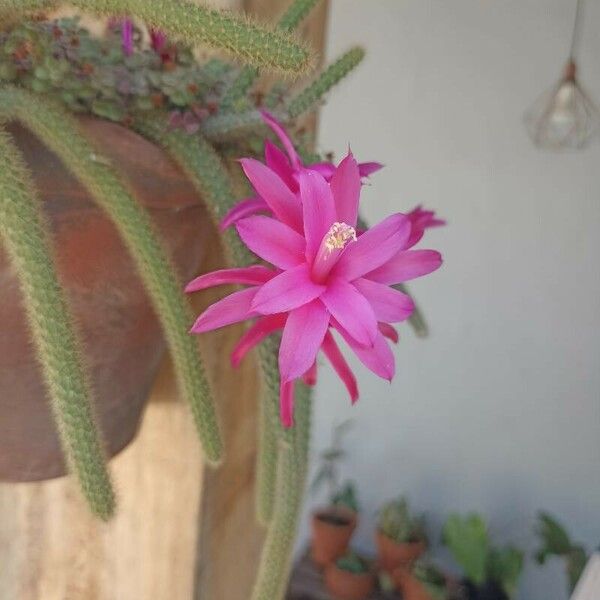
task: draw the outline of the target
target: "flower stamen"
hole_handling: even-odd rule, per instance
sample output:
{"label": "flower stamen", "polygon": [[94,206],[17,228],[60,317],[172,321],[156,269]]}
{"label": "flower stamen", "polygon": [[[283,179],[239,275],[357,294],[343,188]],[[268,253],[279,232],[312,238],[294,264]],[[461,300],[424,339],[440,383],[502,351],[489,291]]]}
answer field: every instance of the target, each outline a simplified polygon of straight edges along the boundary
{"label": "flower stamen", "polygon": [[323,282],[339,258],[348,243],[357,239],[355,228],[343,222],[335,222],[324,236],[320,245],[312,267],[312,277],[315,282]]}

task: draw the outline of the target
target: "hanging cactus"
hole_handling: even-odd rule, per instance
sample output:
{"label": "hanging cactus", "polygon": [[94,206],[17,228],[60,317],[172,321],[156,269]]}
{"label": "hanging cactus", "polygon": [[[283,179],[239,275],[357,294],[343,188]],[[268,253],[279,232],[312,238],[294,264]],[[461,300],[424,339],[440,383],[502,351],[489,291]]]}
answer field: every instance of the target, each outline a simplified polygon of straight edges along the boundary
{"label": "hanging cactus", "polygon": [[113,514],[115,503],[114,495],[106,468],[103,450],[95,425],[91,403],[91,393],[82,362],[68,304],[57,278],[47,225],[29,175],[17,148],[4,131],[0,131],[0,156],[3,164],[0,170],[0,235],[19,277],[29,325],[36,348],[37,357],[41,365],[65,455],[80,484],[94,514],[105,520]]}
{"label": "hanging cactus", "polygon": [[144,209],[132,198],[111,167],[93,159],[96,153],[80,131],[73,117],[57,105],[16,88],[0,89],[0,113],[6,118],[18,118],[50,148],[57,153],[66,166],[82,183],[115,224],[134,258],[138,271],[153,302],[170,348],[179,385],[190,404],[206,457],[210,463],[218,463],[222,456],[222,443],[208,384],[199,357],[196,342],[187,332],[192,320],[191,311],[180,293],[181,285]]}

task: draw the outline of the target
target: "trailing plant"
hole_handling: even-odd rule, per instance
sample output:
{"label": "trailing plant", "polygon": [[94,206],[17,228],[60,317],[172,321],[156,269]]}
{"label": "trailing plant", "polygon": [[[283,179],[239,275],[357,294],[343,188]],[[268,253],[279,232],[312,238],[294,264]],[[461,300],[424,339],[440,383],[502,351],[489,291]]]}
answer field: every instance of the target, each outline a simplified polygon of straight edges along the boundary
{"label": "trailing plant", "polygon": [[567,576],[569,594],[573,592],[581,576],[589,558],[588,553],[583,545],[573,542],[563,525],[548,513],[539,512],[536,532],[541,544],[534,556],[538,564],[543,565],[549,557],[554,556],[561,558],[564,562]]}
{"label": "trailing plant", "polygon": [[[252,171],[267,139],[267,155],[277,162],[292,189],[309,170],[353,203],[363,179],[380,167],[377,163],[356,163],[350,155],[337,166],[312,152],[310,138],[295,126],[299,116],[317,106],[327,91],[359,63],[364,54],[361,48],[353,48],[301,89],[292,89],[289,80],[278,81],[262,96],[251,89],[263,69],[289,77],[305,74],[311,67],[313,55],[290,35],[318,0],[293,0],[275,30],[262,27],[250,20],[180,0],[71,0],[74,8],[110,18],[104,37],[91,36],[76,19],[44,20],[44,12],[56,8],[58,0],[0,0],[0,13],[7,28],[0,34],[0,122],[18,120],[43,141],[62,161],[114,223],[132,258],[164,331],[182,395],[188,400],[207,460],[216,465],[224,454],[214,404],[195,340],[187,333],[193,319],[164,246],[147,213],[77,121],[77,115],[92,115],[128,126],[162,147],[180,167],[203,198],[215,223],[223,227],[223,242],[231,271],[205,275],[187,285],[190,292],[222,282],[243,283],[265,275],[264,255],[231,227],[249,207],[234,191],[235,175],[229,159],[243,155],[246,175]],[[94,421],[93,399],[70,307],[55,274],[52,239],[27,167],[8,134],[0,128],[0,191],[0,235],[18,274],[32,334],[65,455],[94,513],[107,520],[116,505],[103,453],[102,437]],[[252,327],[243,337],[231,359],[236,365],[251,347],[258,344],[263,386],[257,462],[257,517],[268,528],[252,600],[277,600],[284,597],[307,471],[311,408],[310,386],[316,382],[316,361],[301,373],[297,364],[282,372],[281,348],[291,343],[285,329],[281,338],[267,315],[268,329]],[[389,259],[401,255],[413,262],[409,271],[393,264],[393,285],[432,272],[442,263],[438,252],[425,250],[403,255],[433,222],[412,214],[393,216],[394,231],[387,240]],[[390,379],[393,374],[393,358],[384,338],[398,340],[391,324],[368,322],[369,336],[378,342],[365,350],[362,340],[358,346],[340,323],[330,323],[370,369]],[[328,330],[321,346],[355,402],[358,395],[356,380]],[[258,212],[270,212],[269,193],[254,176],[246,186]],[[235,66],[215,57],[198,63],[193,52],[198,44],[225,51],[243,63]],[[357,508],[353,486],[340,487],[337,483],[329,489],[332,503]],[[331,232],[334,249],[356,238],[356,209],[353,226]],[[214,316],[220,311],[212,307],[192,327],[196,334],[215,326]],[[414,310],[409,297],[396,291],[402,310],[389,320],[405,320]],[[323,460],[331,474],[336,458],[335,451]],[[361,247],[380,230],[362,233]],[[279,190],[286,198],[298,192]],[[377,361],[364,353],[379,353]],[[281,124],[290,126],[290,138]],[[322,254],[325,268],[330,257]]]}
{"label": "trailing plant", "polygon": [[379,531],[388,538],[399,544],[426,541],[424,521],[423,516],[416,517],[411,515],[408,502],[405,497],[399,497],[387,503],[379,511],[377,526]]}
{"label": "trailing plant", "polygon": [[495,598],[502,594],[507,598],[512,598],[516,591],[518,582],[522,572],[524,563],[524,553],[514,546],[508,546],[501,548],[493,546],[490,539],[486,523],[479,515],[472,513],[463,517],[456,514],[450,516],[444,526],[442,536],[443,543],[447,546],[455,560],[463,570],[465,577],[465,584],[470,598]]}

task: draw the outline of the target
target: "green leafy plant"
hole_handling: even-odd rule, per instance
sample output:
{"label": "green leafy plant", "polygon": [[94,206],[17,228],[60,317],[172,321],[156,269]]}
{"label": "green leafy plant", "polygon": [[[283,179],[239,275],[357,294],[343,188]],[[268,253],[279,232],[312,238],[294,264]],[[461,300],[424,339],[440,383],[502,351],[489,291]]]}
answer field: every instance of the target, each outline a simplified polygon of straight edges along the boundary
{"label": "green leafy plant", "polygon": [[355,574],[362,574],[370,572],[370,566],[368,562],[354,551],[350,550],[336,561],[336,566],[340,569]]}
{"label": "green leafy plant", "polygon": [[416,517],[411,515],[408,502],[405,497],[399,497],[382,506],[379,512],[377,526],[379,531],[385,536],[399,544],[426,540],[424,521],[423,517]]}
{"label": "green leafy plant", "polygon": [[549,514],[544,512],[539,512],[536,533],[542,546],[535,552],[535,560],[542,566],[550,556],[555,556],[564,560],[568,581],[568,588],[570,593],[574,590],[589,558],[586,550],[582,545],[572,542],[566,530],[561,523]]}
{"label": "green leafy plant", "polygon": [[346,482],[341,488],[333,497],[331,501],[332,505],[338,507],[343,507],[348,509],[355,513],[359,513],[359,507],[355,485],[351,482]]}
{"label": "green leafy plant", "polygon": [[503,548],[493,547],[489,538],[488,528],[482,517],[474,513],[463,516],[456,514],[449,517],[444,526],[442,536],[443,542],[449,549],[455,560],[462,569],[469,584],[475,588],[482,589],[491,585],[498,585],[509,598],[514,595],[524,565],[524,553],[517,548],[510,546]]}
{"label": "green leafy plant", "polygon": [[[68,300],[58,281],[54,260],[53,240],[28,169],[3,123],[18,120],[52,149],[114,223],[130,253],[160,321],[172,356],[180,390],[190,406],[206,456],[212,465],[221,462],[223,447],[211,390],[194,338],[186,334],[193,318],[163,244],[148,215],[105,157],[99,156],[93,141],[79,126],[77,115],[91,115],[130,127],[163,148],[182,169],[204,200],[216,223],[239,199],[234,192],[235,179],[227,165],[228,157],[257,154],[266,134],[258,109],[266,105],[294,131],[294,120],[317,105],[325,93],[362,60],[362,50],[355,48],[304,86],[292,91],[290,78],[305,74],[311,67],[312,55],[291,33],[318,0],[293,0],[275,29],[262,27],[250,19],[179,0],[71,0],[71,6],[102,17],[135,18],[134,45],[131,55],[122,53],[119,22],[108,27],[105,37],[92,37],[76,19],[45,20],[44,12],[56,8],[59,0],[0,0],[0,16],[5,29],[0,33],[0,238],[17,272],[27,311],[28,321],[67,461],[78,480],[92,511],[105,520],[115,511],[115,498],[102,449],[102,436],[93,418],[93,396]],[[295,428],[283,431],[278,416],[279,378],[275,343],[268,339],[259,349],[263,385],[257,465],[257,517],[268,528],[252,600],[276,600],[284,596],[291,563],[294,538],[306,478],[311,409],[310,389],[298,384]],[[236,234],[230,231],[222,236],[230,266],[248,265],[257,259],[242,247]],[[197,62],[193,51],[198,44],[224,51],[242,63],[233,65],[218,58]],[[261,98],[252,87],[263,70],[285,75]],[[145,44],[147,27],[163,31],[169,43],[160,53]],[[356,501],[346,490],[346,502]]]}

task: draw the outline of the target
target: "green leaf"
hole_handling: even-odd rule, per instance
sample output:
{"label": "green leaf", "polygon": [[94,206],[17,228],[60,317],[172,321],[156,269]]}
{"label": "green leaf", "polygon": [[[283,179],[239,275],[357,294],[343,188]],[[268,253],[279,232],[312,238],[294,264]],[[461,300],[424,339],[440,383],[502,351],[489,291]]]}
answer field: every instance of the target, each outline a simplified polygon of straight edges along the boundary
{"label": "green leaf", "polygon": [[521,575],[524,564],[524,557],[523,552],[513,546],[502,549],[492,549],[488,558],[488,578],[500,584],[508,596],[512,597],[516,590],[518,581]]}
{"label": "green leaf", "polygon": [[464,517],[454,514],[449,517],[443,529],[443,542],[449,549],[457,563],[461,566],[466,576],[476,585],[482,585],[486,579],[486,567],[488,562],[489,548],[489,539],[486,525],[483,519],[474,512]]}

